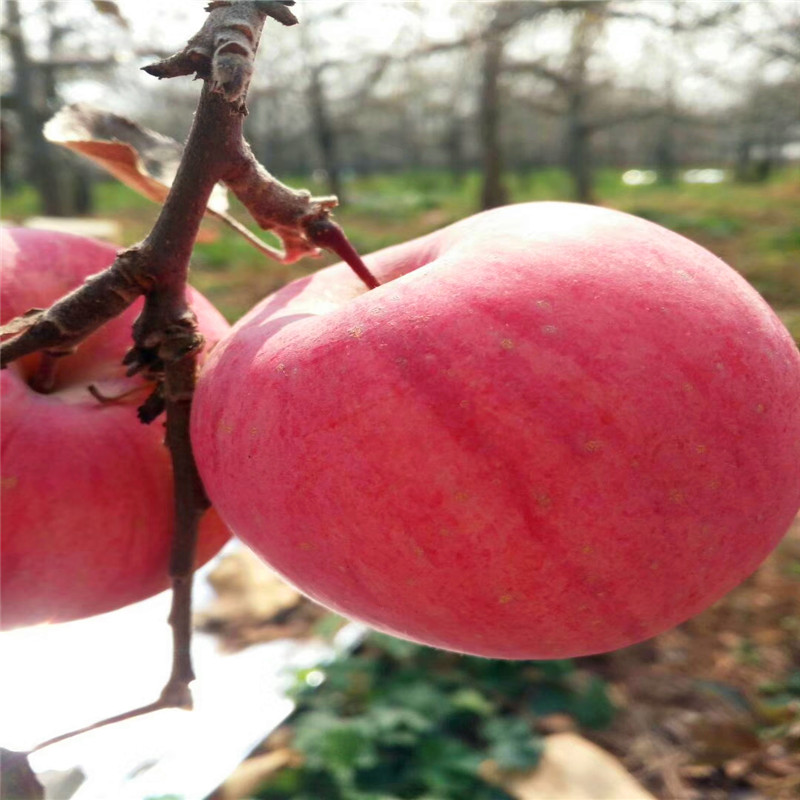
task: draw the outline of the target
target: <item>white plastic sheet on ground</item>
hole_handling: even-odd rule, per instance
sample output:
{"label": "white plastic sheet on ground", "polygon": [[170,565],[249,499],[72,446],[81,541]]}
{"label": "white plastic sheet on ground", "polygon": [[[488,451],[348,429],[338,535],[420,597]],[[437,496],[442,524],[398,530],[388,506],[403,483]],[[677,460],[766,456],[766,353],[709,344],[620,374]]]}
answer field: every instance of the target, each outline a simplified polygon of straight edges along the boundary
{"label": "white plastic sheet on ground", "polygon": [[[31,765],[45,784],[49,800],[140,800],[163,797],[201,800],[220,784],[259,742],[291,713],[294,704],[286,695],[296,672],[332,660],[337,652],[354,647],[365,629],[351,624],[340,631],[332,645],[317,641],[277,640],[235,653],[221,653],[213,636],[196,634],[193,649],[197,679],[192,686],[195,699],[194,711],[164,710],[99,729],[52,746],[30,756]],[[153,701],[161,690],[171,663],[171,634],[166,622],[170,596],[166,593],[113,613],[71,623],[22,629],[0,634],[0,746],[25,751],[45,739]],[[200,571],[196,579],[196,607],[200,608],[210,599],[211,590],[204,578],[215,562]],[[84,778],[73,794],[69,786],[80,778],[79,769]]]}

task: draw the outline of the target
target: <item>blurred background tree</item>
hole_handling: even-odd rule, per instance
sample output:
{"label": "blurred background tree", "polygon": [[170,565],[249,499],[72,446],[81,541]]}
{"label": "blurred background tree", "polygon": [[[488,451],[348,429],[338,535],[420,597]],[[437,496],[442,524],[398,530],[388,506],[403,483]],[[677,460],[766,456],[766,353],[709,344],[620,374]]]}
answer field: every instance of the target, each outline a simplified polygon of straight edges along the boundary
{"label": "blurred background tree", "polygon": [[113,51],[105,37],[110,19],[113,26],[127,31],[127,24],[114,3],[97,0],[91,4],[97,17],[106,17],[104,23],[85,16],[93,10],[79,8],[73,14],[73,6],[50,0],[22,5],[17,0],[9,0],[5,5],[4,36],[6,44],[4,59],[8,58],[13,76],[10,85],[3,87],[3,110],[17,118],[16,131],[4,125],[4,147],[3,160],[4,189],[13,190],[14,180],[8,161],[18,154],[20,174],[37,189],[43,214],[54,216],[65,216],[92,211],[90,172],[86,166],[65,157],[60,150],[47,142],[42,133],[43,125],[63,103],[59,88],[64,84],[85,78],[107,80],[115,63]]}
{"label": "blurred background tree", "polygon": [[[261,55],[264,65],[254,91],[248,131],[257,153],[278,173],[303,175],[315,170],[326,188],[346,200],[348,177],[378,172],[433,168],[447,169],[458,181],[470,170],[481,175],[474,203],[484,209],[508,201],[507,173],[560,165],[568,172],[574,200],[594,202],[596,170],[608,166],[657,168],[660,181],[673,182],[680,169],[700,165],[732,168],[738,180],[761,180],[794,153],[800,140],[800,109],[796,100],[800,69],[800,6],[793,2],[688,2],[681,0],[535,0],[527,2],[366,4],[325,0],[307,6],[301,29],[268,42]],[[188,82],[170,88],[166,105],[127,69],[124,80],[115,65],[165,52],[186,28],[187,7],[171,8],[156,32],[151,8],[131,0],[61,3],[50,0],[5,3],[3,58],[9,69],[4,70],[5,187],[12,190],[16,174],[38,188],[42,213],[77,213],[88,206],[87,171],[56,155],[39,134],[43,123],[63,101],[87,100],[131,116],[179,139],[185,135],[194,89]]]}

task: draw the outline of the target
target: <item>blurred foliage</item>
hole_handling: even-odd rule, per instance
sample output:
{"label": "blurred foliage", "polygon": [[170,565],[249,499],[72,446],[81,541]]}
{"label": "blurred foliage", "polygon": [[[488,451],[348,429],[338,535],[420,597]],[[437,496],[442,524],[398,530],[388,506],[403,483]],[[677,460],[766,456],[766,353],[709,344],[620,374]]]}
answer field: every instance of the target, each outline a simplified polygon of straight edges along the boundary
{"label": "blurred foliage", "polygon": [[759,731],[761,736],[766,739],[776,739],[787,735],[791,729],[800,726],[800,669],[790,672],[783,680],[764,682],[758,689],[758,698],[757,711],[762,722],[762,726]]}
{"label": "blurred foliage", "polygon": [[611,721],[614,711],[603,681],[576,668],[572,661],[528,662],[496,661],[447,653],[380,634],[371,634],[357,653],[327,666],[322,684],[319,669],[299,673],[295,693],[299,708],[290,723],[294,731],[293,747],[303,754],[303,765],[281,771],[274,781],[257,795],[262,800],[388,800],[395,798],[425,798],[429,800],[505,800],[510,795],[480,778],[479,766],[489,759],[500,770],[529,770],[538,764],[543,742],[535,727],[538,718],[556,713],[569,715],[586,727],[603,727]]}
{"label": "blurred foliage", "polygon": [[[774,307],[797,339],[800,333],[800,168],[779,170],[770,181],[760,184],[723,183],[626,186],[621,180],[621,170],[600,169],[595,177],[600,203],[655,221],[703,245],[739,271]],[[445,171],[420,170],[397,173],[347,177],[349,203],[336,213],[356,248],[365,253],[420,236],[475,212],[480,177],[475,171],[457,179]],[[231,230],[214,220],[205,221],[193,260],[193,281],[231,321],[236,319],[262,297],[289,281],[332,262],[333,258],[309,259],[291,266],[268,261]],[[159,208],[114,181],[97,185],[98,216],[114,217],[122,223],[125,242],[134,242],[148,234]],[[513,202],[570,199],[570,183],[564,170],[549,168],[509,173],[508,180]],[[5,192],[2,209],[4,219],[19,220],[37,213],[35,194],[25,186],[13,194]],[[326,187],[304,176],[289,176],[286,183],[324,194]],[[245,211],[233,201],[233,213],[242,221],[249,220]]]}

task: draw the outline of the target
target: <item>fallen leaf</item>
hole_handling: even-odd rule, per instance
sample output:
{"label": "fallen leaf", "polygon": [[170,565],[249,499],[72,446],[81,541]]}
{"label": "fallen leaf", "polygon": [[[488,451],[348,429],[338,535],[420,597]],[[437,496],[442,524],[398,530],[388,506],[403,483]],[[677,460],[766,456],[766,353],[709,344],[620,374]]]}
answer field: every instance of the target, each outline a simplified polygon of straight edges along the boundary
{"label": "fallen leaf", "polygon": [[655,800],[654,796],[645,790],[630,774],[618,760],[604,750],[575,733],[562,733],[546,737],[542,756],[538,767],[530,772],[520,773],[500,773],[490,765],[482,765],[481,772],[484,778],[500,786],[517,800],[622,800]]}

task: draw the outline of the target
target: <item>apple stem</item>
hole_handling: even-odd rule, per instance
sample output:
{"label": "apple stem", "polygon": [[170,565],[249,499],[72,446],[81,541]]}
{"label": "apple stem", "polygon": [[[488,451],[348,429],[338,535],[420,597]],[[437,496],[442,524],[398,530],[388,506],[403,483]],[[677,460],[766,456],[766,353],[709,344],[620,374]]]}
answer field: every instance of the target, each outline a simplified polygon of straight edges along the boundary
{"label": "apple stem", "polygon": [[357,252],[349,241],[341,227],[328,217],[313,221],[307,227],[307,232],[312,242],[333,252],[345,261],[369,290],[379,287],[380,283],[369,270]]}

